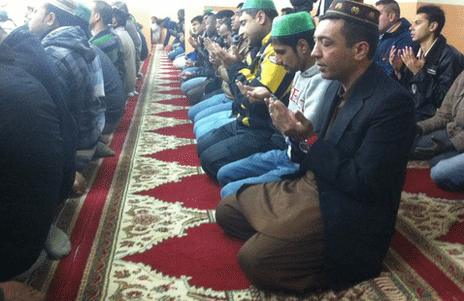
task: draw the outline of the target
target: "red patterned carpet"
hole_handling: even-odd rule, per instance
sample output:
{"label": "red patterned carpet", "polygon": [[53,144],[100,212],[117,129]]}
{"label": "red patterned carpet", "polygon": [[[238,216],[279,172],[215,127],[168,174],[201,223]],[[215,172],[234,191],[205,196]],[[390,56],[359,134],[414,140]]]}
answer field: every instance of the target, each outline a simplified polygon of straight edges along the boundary
{"label": "red patterned carpet", "polygon": [[379,277],[339,293],[327,292],[300,298],[267,294],[252,287],[239,268],[235,256],[242,243],[225,236],[214,220],[214,210],[219,198],[219,188],[203,174],[196,155],[191,123],[186,118],[187,103],[179,91],[178,78],[179,72],[173,68],[163,51],[157,50],[149,67],[143,92],[139,100],[131,99],[124,121],[111,142],[117,153],[116,157],[106,159],[95,169],[93,185],[88,194],[81,199],[71,200],[61,216],[62,223],[72,235],[73,251],[66,259],[49,265],[36,276],[35,285],[49,291],[49,300],[226,300],[234,301],[265,300],[464,300],[464,194],[443,192],[431,182],[427,169],[416,163],[410,165],[392,246],[386,259],[384,271]]}

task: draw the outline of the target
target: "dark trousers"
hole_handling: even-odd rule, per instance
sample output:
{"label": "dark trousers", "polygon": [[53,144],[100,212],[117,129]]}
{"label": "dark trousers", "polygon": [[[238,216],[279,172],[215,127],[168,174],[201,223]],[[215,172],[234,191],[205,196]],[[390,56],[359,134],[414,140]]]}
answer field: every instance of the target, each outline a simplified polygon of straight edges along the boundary
{"label": "dark trousers", "polygon": [[283,149],[286,145],[283,136],[270,129],[254,129],[239,125],[238,122],[231,122],[199,138],[197,145],[197,151],[200,157],[201,165],[206,174],[215,179],[218,171],[221,167],[229,163],[249,156],[253,154],[279,148]]}
{"label": "dark trousers", "polygon": [[[446,130],[445,129],[441,130],[437,130],[425,135],[419,137],[415,142],[414,148],[419,147],[423,148],[427,148],[432,147],[433,144],[432,137],[442,141],[449,140],[449,138]],[[433,168],[438,162],[455,156],[460,153],[453,149],[453,150],[443,152],[443,153],[436,154],[427,159],[431,168]]]}

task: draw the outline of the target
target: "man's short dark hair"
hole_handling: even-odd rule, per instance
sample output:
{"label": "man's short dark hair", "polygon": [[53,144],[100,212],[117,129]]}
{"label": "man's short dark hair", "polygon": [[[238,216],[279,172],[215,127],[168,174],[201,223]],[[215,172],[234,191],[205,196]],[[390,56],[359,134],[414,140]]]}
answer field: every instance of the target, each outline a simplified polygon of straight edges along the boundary
{"label": "man's short dark hair", "polygon": [[381,5],[382,5],[390,12],[394,12],[398,18],[400,18],[401,12],[399,4],[394,0],[380,0],[375,3],[376,6]]}
{"label": "man's short dark hair", "polygon": [[310,12],[313,8],[313,0],[290,0],[290,2],[294,9],[294,12],[298,12],[303,11]]}
{"label": "man's short dark hair", "polygon": [[225,17],[223,20],[225,21],[221,24],[225,26],[226,26],[229,31],[232,32],[232,30],[231,19],[229,17]]}
{"label": "man's short dark hair", "polygon": [[113,14],[113,10],[111,6],[107,3],[104,1],[96,0],[95,2],[94,0],[95,6],[95,11],[99,14],[101,18],[103,23],[106,25],[108,25],[112,23]]}
{"label": "man's short dark hair", "polygon": [[439,6],[433,5],[425,5],[418,8],[416,13],[419,14],[425,14],[427,19],[430,23],[435,22],[437,23],[437,29],[435,32],[435,36],[441,35],[440,34],[445,24],[446,19],[445,16],[444,12]]}
{"label": "man's short dark hair", "polygon": [[230,10],[222,10],[218,12],[217,13],[216,15],[218,19],[222,19],[227,17],[230,18],[234,15],[234,11]]}
{"label": "man's short dark hair", "polygon": [[281,9],[281,14],[284,15],[289,14],[294,12],[294,9],[290,7],[286,7]]}
{"label": "man's short dark hair", "polygon": [[273,19],[278,16],[278,12],[276,10],[272,9],[259,9],[251,8],[253,9],[249,9],[241,10],[241,12],[244,12],[248,14],[252,17],[254,18],[257,14],[259,11],[263,11],[265,14],[270,20],[272,22]]}
{"label": "man's short dark hair", "polygon": [[127,13],[119,9],[113,7],[113,15],[115,19],[118,26],[122,26],[125,27],[129,16]]}
{"label": "man's short dark hair", "polygon": [[216,15],[212,12],[205,12],[203,15],[203,19],[204,21],[207,17],[211,16],[215,16]]}
{"label": "man's short dark hair", "polygon": [[191,23],[197,22],[201,24],[203,20],[203,16],[199,15],[191,19]]}
{"label": "man's short dark hair", "polygon": [[345,18],[341,16],[336,16],[332,15],[326,16],[322,15],[319,20],[344,20],[344,25],[341,30],[341,31],[346,40],[347,46],[350,47],[359,42],[364,41],[368,43],[369,47],[368,58],[371,59],[373,58],[376,51],[379,38],[379,33],[378,28],[371,25],[367,25],[366,23],[349,18]]}
{"label": "man's short dark hair", "polygon": [[308,44],[311,49],[313,49],[315,44],[314,39],[314,29],[312,30],[306,31],[292,35],[288,36],[276,37],[272,37],[272,42],[275,43],[284,45],[292,47],[292,48],[296,53],[297,51],[297,45],[299,40],[305,40]]}

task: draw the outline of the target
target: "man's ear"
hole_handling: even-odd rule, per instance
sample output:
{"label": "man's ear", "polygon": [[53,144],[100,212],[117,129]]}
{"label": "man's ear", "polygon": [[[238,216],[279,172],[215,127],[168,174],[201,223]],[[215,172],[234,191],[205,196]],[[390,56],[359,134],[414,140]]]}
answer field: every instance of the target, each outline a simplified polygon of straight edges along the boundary
{"label": "man's ear", "polygon": [[296,48],[299,54],[300,52],[303,55],[308,55],[306,54],[311,53],[311,50],[307,41],[303,39],[299,39],[297,42]]}
{"label": "man's ear", "polygon": [[97,22],[101,20],[101,17],[99,13],[97,12],[95,12],[94,16],[94,20]]}
{"label": "man's ear", "polygon": [[353,56],[355,60],[360,61],[368,57],[370,46],[366,41],[362,41],[353,45]]}
{"label": "man's ear", "polygon": [[395,20],[396,20],[397,17],[395,12],[391,11],[393,12],[389,12],[387,16],[389,21],[392,22]]}
{"label": "man's ear", "polygon": [[436,22],[431,22],[429,25],[429,31],[432,32],[436,32],[436,31],[438,27],[438,23]]}
{"label": "man's ear", "polygon": [[264,25],[266,21],[267,17],[264,11],[258,11],[255,17],[256,22],[261,25]]}
{"label": "man's ear", "polygon": [[50,12],[45,16],[44,21],[44,22],[47,26],[51,26],[50,27],[54,25],[56,21],[56,17],[55,13],[51,12]]}

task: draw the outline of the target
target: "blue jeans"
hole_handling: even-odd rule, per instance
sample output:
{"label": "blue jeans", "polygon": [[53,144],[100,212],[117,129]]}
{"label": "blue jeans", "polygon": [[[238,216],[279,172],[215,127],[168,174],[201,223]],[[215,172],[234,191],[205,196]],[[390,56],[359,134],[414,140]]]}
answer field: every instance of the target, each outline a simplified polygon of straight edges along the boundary
{"label": "blue jeans", "polygon": [[181,90],[184,94],[201,84],[208,78],[206,77],[194,77],[182,83],[180,88]]}
{"label": "blue jeans", "polygon": [[434,182],[439,186],[447,190],[458,191],[462,191],[464,188],[464,154],[460,154],[453,157],[438,162],[431,170],[431,177]]}
{"label": "blue jeans", "polygon": [[221,111],[199,120],[194,124],[194,133],[196,138],[198,139],[204,135],[228,123],[236,120],[235,116],[231,117],[231,111]]}
{"label": "blue jeans", "polygon": [[279,148],[287,148],[283,136],[276,132],[270,128],[257,129],[244,126],[234,120],[204,135],[197,140],[197,149],[200,159],[201,165],[206,174],[216,180],[217,172],[222,166],[247,157],[253,154]]}
{"label": "blue jeans", "polygon": [[193,73],[201,69],[200,67],[192,66],[194,67],[189,67],[185,68],[182,72],[188,72]]}
{"label": "blue jeans", "polygon": [[177,56],[185,52],[184,48],[181,46],[176,47],[174,50],[173,50],[168,53],[168,58],[173,61]]}
{"label": "blue jeans", "polygon": [[219,104],[224,103],[227,101],[231,101],[224,95],[226,94],[222,93],[213,96],[202,101],[190,107],[188,111],[188,116],[192,121],[196,121],[195,116],[200,112],[206,109]]}
{"label": "blue jeans", "polygon": [[193,122],[197,122],[204,118],[206,118],[216,113],[222,112],[226,112],[229,114],[225,116],[230,116],[232,113],[232,101],[228,101],[228,102],[223,103],[212,106],[203,110],[197,114],[196,115]]}
{"label": "blue jeans", "polygon": [[292,162],[288,156],[286,150],[275,149],[267,152],[257,153],[248,157],[228,164],[219,169],[217,176],[217,180],[221,186],[224,186],[221,191],[221,199],[235,193],[245,184],[253,184],[273,182],[281,180],[282,176],[295,173],[299,170],[299,164]]}

